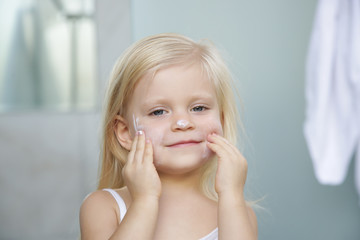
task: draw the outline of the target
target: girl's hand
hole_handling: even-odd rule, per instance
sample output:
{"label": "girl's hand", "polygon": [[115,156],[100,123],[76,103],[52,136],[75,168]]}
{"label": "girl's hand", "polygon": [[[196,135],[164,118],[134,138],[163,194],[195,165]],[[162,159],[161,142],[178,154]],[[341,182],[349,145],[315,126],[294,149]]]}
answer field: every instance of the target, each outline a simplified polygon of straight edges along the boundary
{"label": "girl's hand", "polygon": [[218,158],[218,165],[215,182],[215,189],[219,196],[229,193],[232,194],[237,192],[243,194],[243,192],[247,174],[247,161],[238,149],[224,138],[218,135],[214,134],[210,134],[208,137],[208,147],[217,154]]}
{"label": "girl's hand", "polygon": [[135,137],[130,151],[128,155],[128,159],[122,171],[122,174],[126,185],[134,201],[141,200],[145,200],[150,197],[151,198],[159,199],[161,192],[161,184],[160,179],[153,162],[153,151],[151,141],[145,138],[145,135],[143,131],[138,131]]}

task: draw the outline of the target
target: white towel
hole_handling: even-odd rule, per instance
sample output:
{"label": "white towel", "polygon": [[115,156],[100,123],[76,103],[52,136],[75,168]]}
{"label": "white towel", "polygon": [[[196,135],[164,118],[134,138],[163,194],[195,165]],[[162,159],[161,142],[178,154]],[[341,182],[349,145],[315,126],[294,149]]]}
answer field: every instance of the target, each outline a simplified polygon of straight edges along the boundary
{"label": "white towel", "polygon": [[[349,164],[355,152],[358,152],[356,161],[360,159],[360,58],[360,0],[319,0],[308,53],[306,83],[306,118],[304,126],[304,133],[313,163],[316,177],[320,183],[335,185],[342,183],[346,176]],[[360,167],[358,161],[355,168],[356,185],[360,196]]]}

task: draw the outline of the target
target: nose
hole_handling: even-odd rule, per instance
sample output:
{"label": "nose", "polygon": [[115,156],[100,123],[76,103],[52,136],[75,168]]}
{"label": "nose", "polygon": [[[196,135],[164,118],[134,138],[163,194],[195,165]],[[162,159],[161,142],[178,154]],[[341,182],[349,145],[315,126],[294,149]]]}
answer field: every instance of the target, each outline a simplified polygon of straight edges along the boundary
{"label": "nose", "polygon": [[174,119],[172,123],[172,131],[184,131],[194,129],[195,127],[194,123],[193,123],[189,117],[181,116],[183,117],[178,117],[174,118]]}

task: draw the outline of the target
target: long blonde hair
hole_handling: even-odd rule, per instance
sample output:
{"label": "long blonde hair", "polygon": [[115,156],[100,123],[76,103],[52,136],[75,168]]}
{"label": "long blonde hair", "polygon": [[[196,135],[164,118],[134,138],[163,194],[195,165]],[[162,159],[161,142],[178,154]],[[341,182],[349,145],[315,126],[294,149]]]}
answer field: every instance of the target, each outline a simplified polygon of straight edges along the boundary
{"label": "long blonde hair", "polygon": [[[112,72],[106,95],[106,99],[104,107],[102,144],[102,156],[101,169],[99,178],[98,189],[109,188],[120,188],[124,186],[124,181],[122,177],[122,170],[127,158],[128,151],[119,144],[114,131],[115,117],[118,115],[125,116],[126,112],[127,103],[133,92],[136,84],[140,78],[150,71],[157,70],[175,64],[185,64],[199,63],[203,70],[208,76],[215,88],[221,116],[222,120],[224,137],[234,144],[236,144],[237,127],[240,122],[236,105],[233,89],[232,77],[224,61],[215,47],[209,42],[204,40],[196,42],[182,35],[171,33],[166,33],[147,37],[135,43],[126,50],[116,63]],[[205,195],[212,199],[216,200],[217,196],[214,185],[217,163],[216,158],[205,164],[201,184],[201,188]]]}

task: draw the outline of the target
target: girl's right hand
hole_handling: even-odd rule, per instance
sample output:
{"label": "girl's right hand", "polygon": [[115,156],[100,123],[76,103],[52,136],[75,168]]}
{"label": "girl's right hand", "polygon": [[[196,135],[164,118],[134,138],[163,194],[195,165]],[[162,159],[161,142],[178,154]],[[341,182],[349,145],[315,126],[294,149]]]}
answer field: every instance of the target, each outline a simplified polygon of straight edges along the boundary
{"label": "girl's right hand", "polygon": [[129,152],[127,161],[122,171],[122,174],[126,185],[132,197],[133,201],[144,200],[151,198],[155,198],[158,200],[161,194],[161,184],[160,179],[153,162],[153,152],[152,145],[150,140],[145,138],[145,135],[143,131],[138,131],[134,139],[130,152]]}

